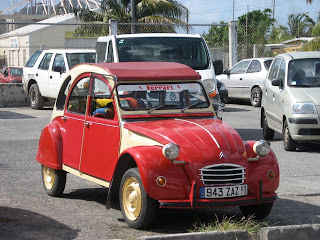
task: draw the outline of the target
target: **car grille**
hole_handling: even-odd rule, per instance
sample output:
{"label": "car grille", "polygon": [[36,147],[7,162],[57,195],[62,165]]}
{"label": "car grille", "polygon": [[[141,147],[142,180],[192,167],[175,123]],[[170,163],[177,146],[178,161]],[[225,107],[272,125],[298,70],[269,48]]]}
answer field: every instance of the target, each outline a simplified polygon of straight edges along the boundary
{"label": "car grille", "polygon": [[241,184],[244,182],[245,176],[245,169],[244,167],[240,165],[230,164],[215,164],[217,165],[212,165],[204,167],[200,169],[200,176],[202,181],[204,185],[220,185],[237,184]]}

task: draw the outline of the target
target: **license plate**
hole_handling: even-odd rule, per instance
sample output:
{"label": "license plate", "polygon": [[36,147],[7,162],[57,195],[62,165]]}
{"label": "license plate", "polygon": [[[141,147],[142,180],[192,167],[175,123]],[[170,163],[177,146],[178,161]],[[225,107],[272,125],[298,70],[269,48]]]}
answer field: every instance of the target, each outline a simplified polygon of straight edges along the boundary
{"label": "license plate", "polygon": [[225,198],[232,197],[243,196],[247,195],[247,185],[237,185],[235,186],[231,186],[211,187],[201,187],[200,190],[200,198]]}

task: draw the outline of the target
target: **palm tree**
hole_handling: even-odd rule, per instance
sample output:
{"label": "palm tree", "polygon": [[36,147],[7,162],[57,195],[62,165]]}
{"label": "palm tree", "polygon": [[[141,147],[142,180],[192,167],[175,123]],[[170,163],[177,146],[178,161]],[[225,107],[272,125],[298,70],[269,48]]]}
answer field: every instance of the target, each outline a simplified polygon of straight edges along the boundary
{"label": "palm tree", "polygon": [[[177,24],[175,23],[184,24],[186,23],[181,19],[188,13],[188,9],[177,1],[173,0],[135,0],[135,15],[136,23],[149,23]],[[93,12],[86,9],[73,9],[73,11],[77,17],[85,22],[96,23],[108,23],[110,19],[114,19],[121,23],[131,23],[131,10],[132,8],[130,0],[102,0],[101,5],[101,13]],[[103,25],[98,25],[90,24],[92,25],[79,27],[76,31],[77,35],[104,35],[108,34],[108,28]],[[136,32],[174,32],[174,28],[170,25],[157,26],[147,25],[138,25],[136,28]],[[130,33],[130,27],[118,26],[119,33]]]}
{"label": "palm tree", "polygon": [[290,35],[297,37],[303,37],[310,36],[311,34],[312,28],[315,24],[315,23],[312,18],[309,17],[307,13],[301,13],[299,14],[290,14],[288,17],[288,23]]}

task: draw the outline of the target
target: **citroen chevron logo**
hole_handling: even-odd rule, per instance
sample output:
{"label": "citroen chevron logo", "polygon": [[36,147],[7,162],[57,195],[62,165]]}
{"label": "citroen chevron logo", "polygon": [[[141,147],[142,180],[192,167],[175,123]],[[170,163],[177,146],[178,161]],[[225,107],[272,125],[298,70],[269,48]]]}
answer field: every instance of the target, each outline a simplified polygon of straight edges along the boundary
{"label": "citroen chevron logo", "polygon": [[219,155],[219,159],[225,158],[226,160],[227,158],[223,152],[222,151]]}

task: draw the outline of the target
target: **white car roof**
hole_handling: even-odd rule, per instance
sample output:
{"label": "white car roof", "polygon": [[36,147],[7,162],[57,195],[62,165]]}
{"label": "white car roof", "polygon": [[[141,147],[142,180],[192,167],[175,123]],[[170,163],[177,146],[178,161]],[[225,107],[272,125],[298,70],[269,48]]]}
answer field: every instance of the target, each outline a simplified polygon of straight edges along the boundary
{"label": "white car roof", "polygon": [[290,52],[292,53],[287,53],[281,54],[277,56],[285,58],[289,60],[296,59],[314,58],[320,58],[320,52]]}
{"label": "white car roof", "polygon": [[[201,35],[199,34],[185,34],[167,33],[140,33],[138,34],[127,34],[115,35],[116,38],[131,38],[148,37],[174,37],[191,38],[201,38]],[[111,36],[104,36],[98,38],[98,42],[107,40],[111,38]]]}
{"label": "white car roof", "polygon": [[95,53],[95,50],[91,49],[46,49],[44,50],[43,51],[43,52],[47,52],[60,53],[89,53],[87,52],[91,53]]}

